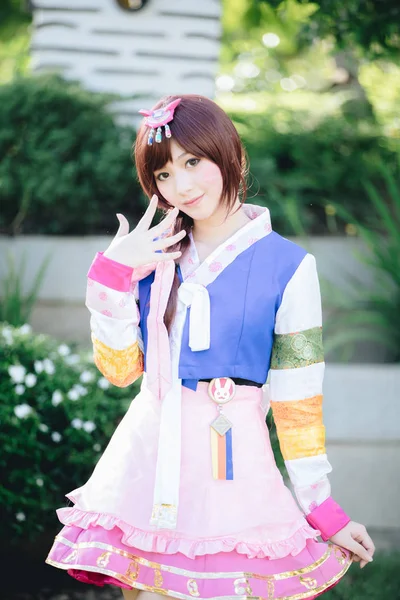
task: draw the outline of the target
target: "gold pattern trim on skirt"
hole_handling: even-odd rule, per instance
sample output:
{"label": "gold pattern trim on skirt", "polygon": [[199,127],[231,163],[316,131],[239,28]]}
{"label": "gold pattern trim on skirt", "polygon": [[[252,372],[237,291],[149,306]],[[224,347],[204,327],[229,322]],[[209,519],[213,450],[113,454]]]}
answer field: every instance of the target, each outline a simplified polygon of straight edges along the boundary
{"label": "gold pattern trim on skirt", "polygon": [[[136,562],[140,565],[157,570],[171,573],[175,575],[179,575],[194,579],[227,579],[250,578],[267,581],[273,579],[277,581],[306,574],[311,572],[325,563],[333,552],[339,563],[342,564],[339,560],[337,553],[338,546],[329,543],[325,553],[316,561],[310,565],[296,570],[270,575],[264,575],[248,572],[198,572],[166,565],[148,560],[107,544],[98,542],[88,542],[74,543],[58,535],[55,540],[75,549],[97,548],[103,550],[110,551]],[[342,562],[345,555],[341,552],[340,558]]]}
{"label": "gold pattern trim on skirt", "polygon": [[[352,562],[351,557],[347,564],[343,567],[341,571],[322,585],[309,591],[289,596],[274,597],[269,594],[266,596],[231,595],[225,596],[221,596],[216,600],[303,600],[321,593],[336,583],[346,573]],[[98,572],[112,577],[137,589],[154,592],[183,600],[191,600],[193,596],[170,590],[161,589],[136,582],[129,581],[124,575],[102,568],[83,565],[73,565],[73,568],[91,572]],[[65,570],[71,567],[63,563],[59,563],[50,559],[46,559],[46,563],[52,566]]]}
{"label": "gold pattern trim on skirt", "polygon": [[144,370],[144,362],[143,353],[137,342],[126,348],[121,350],[111,348],[92,335],[94,362],[101,373],[114,385],[120,387],[126,387],[132,383],[141,376]]}

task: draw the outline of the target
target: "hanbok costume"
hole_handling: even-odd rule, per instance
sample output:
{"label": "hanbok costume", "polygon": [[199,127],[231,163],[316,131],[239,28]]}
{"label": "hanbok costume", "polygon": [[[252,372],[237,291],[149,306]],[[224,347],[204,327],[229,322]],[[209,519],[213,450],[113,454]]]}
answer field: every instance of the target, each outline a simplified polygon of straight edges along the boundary
{"label": "hanbok costume", "polygon": [[[323,358],[320,292],[314,256],[271,230],[269,209],[246,203],[242,208],[251,220],[200,263],[191,233],[189,246],[176,263],[171,260],[133,269],[97,254],[88,273],[87,304],[90,311],[95,363],[112,384],[126,387],[143,374],[140,393],[133,399],[87,483],[65,495],[74,504],[56,510],[63,527],[55,539],[46,562],[87,583],[151,591],[176,598],[222,599],[255,598],[295,600],[315,598],[337,583],[351,565],[352,553],[327,541],[351,520],[330,495],[322,409]],[[298,504],[287,487],[275,463],[265,419],[272,407],[282,453]],[[175,271],[180,276],[176,315],[168,334],[163,319]]]}

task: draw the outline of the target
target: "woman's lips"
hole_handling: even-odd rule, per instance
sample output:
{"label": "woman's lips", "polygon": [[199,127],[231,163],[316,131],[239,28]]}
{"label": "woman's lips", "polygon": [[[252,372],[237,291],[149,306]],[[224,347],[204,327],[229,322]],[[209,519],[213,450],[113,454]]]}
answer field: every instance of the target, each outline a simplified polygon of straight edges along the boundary
{"label": "woman's lips", "polygon": [[203,198],[204,194],[202,194],[202,195],[194,199],[187,203],[185,203],[185,206],[192,206],[196,204]]}

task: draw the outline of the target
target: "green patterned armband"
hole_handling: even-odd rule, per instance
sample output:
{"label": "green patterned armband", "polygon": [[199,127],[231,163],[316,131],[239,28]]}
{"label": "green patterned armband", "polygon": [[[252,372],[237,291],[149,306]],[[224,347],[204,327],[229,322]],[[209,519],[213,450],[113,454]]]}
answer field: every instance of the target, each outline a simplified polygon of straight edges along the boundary
{"label": "green patterned armband", "polygon": [[304,367],[324,361],[324,357],[322,341],[322,327],[316,327],[299,332],[288,334],[275,334],[271,360],[271,369],[287,369]]}

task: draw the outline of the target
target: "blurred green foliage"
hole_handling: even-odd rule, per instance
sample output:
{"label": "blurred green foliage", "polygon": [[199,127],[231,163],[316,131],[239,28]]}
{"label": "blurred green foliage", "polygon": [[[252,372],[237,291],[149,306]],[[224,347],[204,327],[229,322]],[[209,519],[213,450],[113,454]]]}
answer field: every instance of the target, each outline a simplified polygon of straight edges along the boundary
{"label": "blurred green foliage", "polygon": [[2,0],[0,7],[0,82],[5,82],[9,81],[16,75],[25,73],[28,69],[31,14],[28,8],[28,0]]}
{"label": "blurred green foliage", "polygon": [[253,25],[257,25],[262,21],[265,14],[270,8],[276,10],[278,19],[299,14],[312,15],[312,19],[307,19],[299,31],[299,38],[303,43],[308,44],[317,37],[325,37],[334,36],[337,46],[344,48],[351,46],[357,47],[367,54],[372,57],[393,56],[398,57],[400,50],[399,24],[400,20],[400,6],[398,0],[382,0],[375,2],[367,0],[303,0],[248,0],[247,23]]}
{"label": "blurred green foliage", "polygon": [[68,503],[63,495],[86,482],[116,427],[126,412],[132,399],[139,390],[139,382],[126,388],[113,387],[97,370],[90,355],[74,353],[74,349],[47,336],[33,334],[27,324],[18,329],[3,323],[0,327],[0,416],[2,424],[0,435],[1,452],[0,461],[0,502],[4,513],[0,528],[1,536],[16,545],[20,540],[35,540],[42,531],[51,530],[58,524],[55,509]]}
{"label": "blurred green foliage", "polygon": [[117,227],[117,220],[113,221],[114,212],[121,212],[135,222],[142,214],[143,200],[136,180],[131,158],[131,150],[134,133],[132,129],[116,125],[106,106],[111,97],[86,91],[80,85],[66,82],[54,75],[30,78],[19,78],[0,87],[0,201],[2,208],[0,219],[0,231],[4,233],[90,234],[97,233],[111,233]]}
{"label": "blurred green foliage", "polygon": [[352,225],[365,246],[363,252],[358,253],[358,259],[371,270],[373,284],[373,289],[369,289],[358,280],[356,272],[350,279],[351,285],[345,294],[332,285],[327,288],[325,307],[331,315],[325,322],[326,349],[332,352],[339,350],[343,356],[351,359],[361,341],[371,342],[376,346],[384,347],[387,353],[386,360],[392,362],[400,362],[400,161],[395,172],[385,164],[377,165],[382,178],[378,186],[368,181],[362,183],[369,197],[371,209],[363,221],[356,217],[353,210],[338,204],[332,206],[336,213]]}
{"label": "blurred green foliage", "polygon": [[306,111],[294,115],[292,111],[277,108],[276,112],[252,114],[234,112],[230,113],[241,135],[248,153],[252,178],[249,197],[257,193],[256,202],[268,206],[272,215],[274,226],[282,234],[298,234],[297,214],[306,232],[314,234],[330,233],[334,234],[344,231],[346,219],[332,222],[325,210],[334,202],[351,207],[352,214],[363,221],[367,216],[366,207],[369,203],[368,195],[361,182],[367,179],[374,181],[381,180],[377,162],[383,158],[389,164],[396,162],[397,156],[382,144],[382,138],[375,128],[358,128],[339,115],[327,118],[313,125]]}
{"label": "blurred green foliage", "polygon": [[47,256],[39,267],[34,276],[32,285],[30,291],[24,292],[24,280],[26,272],[26,253],[24,253],[18,265],[12,252],[7,252],[6,261],[6,273],[4,277],[0,282],[1,295],[0,302],[0,322],[6,322],[13,326],[21,326],[30,322],[31,314],[38,297],[48,265],[51,259],[50,255]]}
{"label": "blurred green foliage", "polygon": [[400,597],[400,553],[397,551],[392,553],[386,552],[379,552],[375,554],[373,562],[362,569],[360,569],[359,563],[354,563],[339,584],[331,590],[325,593],[326,600],[387,600],[385,599],[398,600]]}

